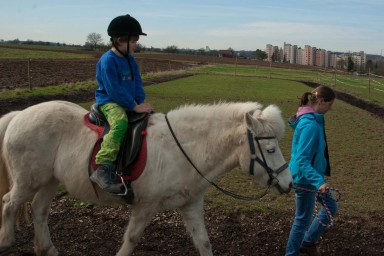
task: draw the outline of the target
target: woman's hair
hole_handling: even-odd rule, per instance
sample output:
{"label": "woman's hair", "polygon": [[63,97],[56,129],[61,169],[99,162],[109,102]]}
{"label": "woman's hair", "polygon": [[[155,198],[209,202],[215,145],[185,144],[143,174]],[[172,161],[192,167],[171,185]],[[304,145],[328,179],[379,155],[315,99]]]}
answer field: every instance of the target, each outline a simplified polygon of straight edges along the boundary
{"label": "woman's hair", "polygon": [[311,92],[304,92],[300,99],[300,106],[304,106],[308,104],[310,101],[310,103],[314,103],[318,100],[317,99],[321,98],[326,102],[328,102],[334,100],[336,97],[335,92],[330,87],[326,86],[318,86]]}

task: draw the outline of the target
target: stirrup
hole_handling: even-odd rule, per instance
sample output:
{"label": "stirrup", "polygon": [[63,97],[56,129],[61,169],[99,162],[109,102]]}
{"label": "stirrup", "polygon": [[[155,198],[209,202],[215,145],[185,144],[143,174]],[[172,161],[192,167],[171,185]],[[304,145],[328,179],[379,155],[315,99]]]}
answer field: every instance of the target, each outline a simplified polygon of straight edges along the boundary
{"label": "stirrup", "polygon": [[124,180],[122,175],[116,172],[116,174],[120,179],[124,188],[124,192],[122,193],[116,194],[114,195],[121,196],[127,196],[127,195],[129,191],[129,190]]}

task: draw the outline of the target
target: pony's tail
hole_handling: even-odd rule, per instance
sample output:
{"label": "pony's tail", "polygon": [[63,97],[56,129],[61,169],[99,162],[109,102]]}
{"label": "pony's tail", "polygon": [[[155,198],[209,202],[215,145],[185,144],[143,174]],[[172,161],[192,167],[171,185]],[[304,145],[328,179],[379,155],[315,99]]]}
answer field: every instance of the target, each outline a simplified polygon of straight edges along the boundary
{"label": "pony's tail", "polygon": [[[2,199],[4,195],[10,191],[11,185],[11,181],[8,172],[8,170],[3,153],[3,140],[7,129],[9,124],[13,118],[17,115],[19,111],[14,111],[7,114],[0,118],[0,212],[2,212]],[[24,204],[19,210],[17,219],[16,224],[19,228],[20,219],[21,215],[24,215],[24,219],[29,222],[29,217],[27,211],[27,206]]]}

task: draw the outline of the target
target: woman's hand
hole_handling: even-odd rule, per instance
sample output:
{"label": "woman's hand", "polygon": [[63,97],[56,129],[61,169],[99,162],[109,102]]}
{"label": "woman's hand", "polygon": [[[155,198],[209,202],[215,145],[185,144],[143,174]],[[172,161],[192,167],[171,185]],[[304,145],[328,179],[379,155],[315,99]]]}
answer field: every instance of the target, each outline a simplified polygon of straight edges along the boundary
{"label": "woman's hand", "polygon": [[329,191],[330,187],[330,185],[326,183],[325,183],[319,187],[318,190],[320,193],[327,193]]}

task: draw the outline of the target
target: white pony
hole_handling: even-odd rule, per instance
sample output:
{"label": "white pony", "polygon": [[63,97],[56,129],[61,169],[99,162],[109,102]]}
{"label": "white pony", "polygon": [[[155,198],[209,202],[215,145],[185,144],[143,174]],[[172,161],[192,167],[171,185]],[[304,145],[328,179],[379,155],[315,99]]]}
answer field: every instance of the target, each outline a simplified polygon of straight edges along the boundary
{"label": "white pony", "polygon": [[[259,184],[270,187],[276,194],[289,193],[292,177],[276,140],[283,135],[285,126],[280,110],[274,105],[269,106],[263,110],[259,103],[245,102],[247,103],[224,103],[213,105],[199,105],[187,106],[168,112],[167,117],[178,140],[189,157],[200,171],[202,176],[193,168],[176,144],[167,125],[164,114],[157,113],[150,116],[147,131],[148,160],[144,172],[132,185],[135,195],[129,223],[124,236],[123,243],[116,255],[131,255],[140,237],[154,215],[160,211],[179,208],[186,226],[200,255],[212,255],[211,246],[204,222],[203,209],[204,194],[211,184],[207,180],[212,181],[229,170],[239,167],[247,174],[251,171]],[[33,106],[19,112],[11,112],[0,119],[0,149],[1,153],[0,168],[0,187],[3,194],[2,224],[0,232],[0,253],[9,249],[15,243],[15,216],[17,211],[25,202],[32,200],[31,206],[35,237],[34,248],[36,255],[59,255],[51,240],[47,221],[51,202],[56,193],[59,183],[63,184],[72,196],[93,204],[125,204],[122,197],[112,195],[97,188],[96,194],[89,177],[88,168],[90,155],[97,138],[96,133],[84,125],[82,120],[87,111],[76,104],[62,101],[52,101]],[[250,147],[257,150],[250,154]]]}

